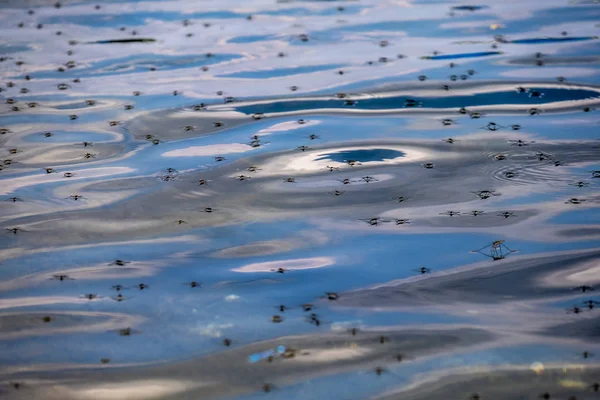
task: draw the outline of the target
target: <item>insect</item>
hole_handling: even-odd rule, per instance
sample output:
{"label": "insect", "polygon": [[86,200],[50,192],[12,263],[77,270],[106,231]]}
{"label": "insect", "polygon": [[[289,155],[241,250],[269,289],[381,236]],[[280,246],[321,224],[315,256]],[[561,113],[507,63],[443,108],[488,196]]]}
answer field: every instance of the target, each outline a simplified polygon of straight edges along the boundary
{"label": "insect", "polygon": [[361,165],[361,163],[359,161],[355,160],[344,160],[348,165],[352,167],[357,165]]}
{"label": "insect", "polygon": [[303,311],[307,312],[312,310],[314,308],[313,304],[307,303],[301,305]]}
{"label": "insect", "polygon": [[381,367],[376,367],[375,370],[375,372],[377,376],[381,376],[384,372],[388,372],[387,371],[385,368]]}
{"label": "insect", "polygon": [[476,195],[481,199],[487,199],[493,196],[497,196],[500,194],[498,194],[494,191],[484,190],[482,191],[470,192]]}
{"label": "insect", "polygon": [[252,172],[256,172],[260,170],[262,170],[256,166],[250,166],[246,168],[247,171]]}
{"label": "insect", "polygon": [[276,269],[271,269],[272,272],[274,272],[282,274],[286,272],[287,270],[288,272],[288,270],[281,267]]}
{"label": "insect", "polygon": [[240,181],[248,180],[252,178],[250,176],[242,175],[238,175],[240,176],[235,176],[234,178]]}
{"label": "insect", "polygon": [[330,193],[337,197],[344,195],[346,193],[345,191],[335,190],[332,192],[328,192]]}
{"label": "insect", "polygon": [[218,211],[217,209],[210,207],[206,207],[201,210],[206,213],[210,213]]}
{"label": "insect", "polygon": [[423,267],[421,267],[417,269],[412,270],[421,274],[431,273],[431,269],[429,268]]}
{"label": "insect", "polygon": [[580,291],[584,293],[588,291],[593,291],[595,290],[593,287],[585,285],[581,285],[574,288],[571,290],[576,290]]}
{"label": "insect", "polygon": [[190,286],[192,288],[200,287],[202,284],[200,282],[194,281],[190,281],[192,282],[184,283],[184,285]]}
{"label": "insect", "polygon": [[42,320],[44,323],[48,323],[52,321],[52,318],[49,316],[44,316],[42,319]]}
{"label": "insect", "polygon": [[291,309],[290,308],[284,305],[278,305],[280,306],[276,306],[276,310],[277,309],[281,312],[283,313],[284,312],[287,310]]}
{"label": "insect", "polygon": [[498,154],[494,156],[495,159],[499,161],[505,160],[506,158],[507,157],[503,154]]}
{"label": "insect", "polygon": [[456,123],[457,122],[451,119],[442,119],[441,122],[443,126],[450,126]]}
{"label": "insect", "polygon": [[128,300],[130,298],[126,298],[123,294],[119,293],[117,296],[111,297],[114,300],[118,302],[120,302]]}
{"label": "insect", "polygon": [[406,99],[404,103],[404,107],[417,107],[422,105],[422,103],[416,100],[412,99]]}
{"label": "insect", "polygon": [[84,196],[76,194],[69,196],[68,198],[73,200],[76,201],[80,199],[86,198]]}
{"label": "insect", "polygon": [[395,219],[394,221],[396,225],[400,225],[409,224],[411,223],[409,219]]}
{"label": "insect", "polygon": [[420,75],[419,77],[418,75],[418,80],[420,81],[424,81],[428,78],[424,75]]}
{"label": "insect", "polygon": [[498,214],[496,215],[504,217],[505,219],[511,217],[516,217],[516,214],[514,212],[510,212],[506,211]]}
{"label": "insect", "polygon": [[206,104],[202,103],[198,105],[194,105],[193,108],[194,111],[200,111],[205,109],[205,105]]}
{"label": "insect", "polygon": [[228,347],[232,344],[232,340],[227,338],[224,338],[223,340],[223,344],[227,347]]}
{"label": "insect", "polygon": [[214,157],[214,159],[216,162],[220,162],[225,160],[226,158],[222,156],[218,156]]}
{"label": "insect", "polygon": [[274,323],[280,323],[284,320],[283,319],[280,315],[273,315],[271,318],[271,322]]}
{"label": "insect", "polygon": [[151,141],[153,145],[157,145],[161,143],[162,141],[158,139],[154,139]]}
{"label": "insect", "polygon": [[365,176],[360,178],[367,183],[375,181],[375,182],[378,181],[377,179],[370,176]]}
{"label": "insect", "polygon": [[358,220],[363,221],[367,223],[367,224],[371,226],[375,226],[388,221],[386,221],[379,217],[377,217],[373,218],[360,219]]}
{"label": "insect", "polygon": [[185,131],[191,131],[195,130],[195,126],[187,125],[185,126],[184,126],[181,128]]}
{"label": "insect", "polygon": [[21,198],[17,197],[12,197],[5,200],[6,201],[10,201],[14,203],[20,201],[18,202],[23,202],[23,200]]}
{"label": "insect", "polygon": [[274,388],[274,386],[272,384],[266,383],[262,385],[262,390],[266,393],[270,393]]}
{"label": "insect", "polygon": [[98,295],[97,295],[93,293],[88,293],[81,296],[80,297],[90,300],[93,300],[98,298]]}
{"label": "insect", "polygon": [[[486,256],[491,258],[494,260],[500,260],[505,258],[508,254],[519,251],[517,250],[513,250],[509,248],[504,244],[505,240],[497,240],[481,248],[476,250],[470,251],[474,253],[479,253]],[[508,253],[505,251],[507,249]],[[486,250],[486,252],[483,251]]]}
{"label": "insect", "polygon": [[478,216],[486,213],[484,211],[472,210],[474,211],[470,211],[469,214],[473,216]]}
{"label": "insect", "polygon": [[527,146],[532,143],[535,143],[535,141],[524,141],[520,139],[516,140],[509,140],[509,143],[511,143],[511,145],[520,147],[525,146]]}
{"label": "insect", "polygon": [[383,343],[389,342],[389,338],[385,336],[379,336],[379,338],[378,339],[380,344],[385,344]]}
{"label": "insect", "polygon": [[353,336],[356,336],[357,332],[358,334],[359,329],[357,328],[350,328],[349,330],[348,328],[348,332]]}
{"label": "insect", "polygon": [[125,290],[129,288],[122,286],[124,285],[116,284],[118,285],[113,285],[111,288],[118,292],[122,291],[120,290]]}
{"label": "insect", "polygon": [[472,119],[477,119],[481,118],[484,114],[483,114],[479,112],[469,112],[469,117]]}
{"label": "insect", "polygon": [[118,330],[118,334],[121,336],[130,336],[137,333],[140,333],[140,331],[135,330],[129,327],[125,328],[123,328]]}
{"label": "insect", "polygon": [[485,126],[480,129],[485,129],[491,131],[496,131],[500,129],[501,127],[501,126],[493,122],[490,122]]}
{"label": "insect", "polygon": [[325,169],[329,171],[329,172],[340,171],[342,170],[338,167],[328,166],[327,165]]}
{"label": "insect", "polygon": [[594,355],[594,354],[588,351],[585,351],[581,353],[582,357],[585,359],[590,358],[588,357],[593,357]]}
{"label": "insect", "polygon": [[209,181],[210,183],[210,180],[203,179],[199,179],[201,180],[198,180],[198,185],[203,185],[208,184]]}
{"label": "insect", "polygon": [[69,276],[70,275],[62,274],[55,274],[49,279],[52,280],[57,280],[61,281],[70,280],[74,280],[76,279]]}
{"label": "insect", "polygon": [[536,108],[532,108],[528,110],[529,115],[533,116],[534,115],[538,115],[543,111],[540,109]]}
{"label": "insect", "polygon": [[397,202],[401,203],[409,199],[403,196],[398,196],[393,198],[392,199],[392,200],[396,200]]}
{"label": "insect", "polygon": [[456,216],[460,216],[461,214],[460,212],[454,211],[445,211],[447,212],[439,213],[439,215],[446,215],[451,217]]}
{"label": "insect", "polygon": [[449,138],[445,139],[443,139],[444,142],[450,144],[452,144],[458,141],[457,139]]}
{"label": "insect", "polygon": [[79,117],[77,115],[73,114],[69,116],[69,119],[72,120],[77,120]]}
{"label": "insect", "polygon": [[84,147],[91,147],[94,145],[92,144],[94,143],[85,141],[81,143]]}
{"label": "insect", "polygon": [[569,313],[578,314],[584,311],[578,306],[574,306],[565,310],[567,311],[565,312]]}
{"label": "insect", "polygon": [[586,201],[585,199],[571,198],[564,203],[567,204],[580,204]]}
{"label": "insect", "polygon": [[295,178],[291,177],[289,177],[282,180],[285,182],[290,183],[295,183]]}
{"label": "insect", "polygon": [[426,164],[422,164],[422,167],[426,169],[432,169],[434,168],[434,164],[432,163],[424,163]]}
{"label": "insect", "polygon": [[535,154],[539,161],[546,161],[551,159],[551,156],[547,154],[540,152],[539,152]]}
{"label": "insect", "polygon": [[593,300],[588,300],[581,303],[584,305],[590,310],[594,309],[596,306],[600,305],[600,302]]}
{"label": "insect", "polygon": [[180,219],[176,221],[174,221],[178,223],[178,225],[186,224],[188,223],[184,220]]}
{"label": "insect", "polygon": [[147,284],[141,283],[139,284],[137,284],[136,287],[141,291],[147,289],[149,289],[149,286]]}
{"label": "insect", "polygon": [[124,110],[130,110],[134,109],[134,105],[124,105]]}
{"label": "insect", "polygon": [[335,292],[325,292],[327,300],[334,301],[339,299],[339,294]]}
{"label": "insect", "polygon": [[116,121],[112,120],[114,121],[109,121],[109,125],[112,127],[116,126],[120,124],[120,121]]}
{"label": "insect", "polygon": [[513,124],[512,126],[511,124],[511,129],[514,131],[519,131],[521,128],[521,126],[517,124]]}
{"label": "insect", "polygon": [[13,227],[15,228],[6,228],[7,233],[14,233],[12,234],[16,235],[20,232],[24,232],[26,230],[22,230],[24,229],[17,227]]}
{"label": "insect", "polygon": [[593,170],[595,171],[590,171],[590,174],[591,172],[593,178],[600,178],[600,170]]}
{"label": "insect", "polygon": [[316,313],[311,313],[310,317],[306,318],[308,322],[317,326],[321,326],[321,322]]}
{"label": "insect", "polygon": [[600,389],[600,384],[596,382],[594,382],[587,388],[595,392],[598,392]]}
{"label": "insect", "polygon": [[304,145],[300,146],[298,146],[297,149],[303,152],[309,149],[309,147]]}

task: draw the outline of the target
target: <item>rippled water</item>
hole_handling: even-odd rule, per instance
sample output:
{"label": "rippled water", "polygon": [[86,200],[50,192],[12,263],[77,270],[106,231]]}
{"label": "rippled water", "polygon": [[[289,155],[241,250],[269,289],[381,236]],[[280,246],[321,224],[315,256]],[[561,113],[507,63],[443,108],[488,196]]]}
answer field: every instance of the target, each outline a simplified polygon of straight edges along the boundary
{"label": "rippled water", "polygon": [[598,110],[600,99],[600,5],[593,1],[538,0],[468,3],[442,1],[204,0],[102,2],[2,1],[0,16],[0,69],[2,76],[0,117],[0,299],[0,397],[14,399],[396,399],[598,399],[600,299],[593,287],[600,284],[600,132]]}

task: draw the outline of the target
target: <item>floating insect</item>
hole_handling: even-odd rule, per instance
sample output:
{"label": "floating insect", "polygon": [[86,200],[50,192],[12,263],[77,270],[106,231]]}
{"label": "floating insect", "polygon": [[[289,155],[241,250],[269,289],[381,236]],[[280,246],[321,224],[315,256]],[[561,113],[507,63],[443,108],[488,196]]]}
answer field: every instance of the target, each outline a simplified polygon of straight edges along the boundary
{"label": "floating insect", "polygon": [[122,294],[120,293],[116,296],[110,297],[114,300],[118,302],[120,302],[125,301],[130,299],[131,298],[127,298]]}
{"label": "floating insect", "polygon": [[583,312],[583,309],[578,306],[574,306],[565,310],[567,311],[565,312],[569,313],[578,314]]}
{"label": "floating insect", "polygon": [[376,367],[375,370],[374,370],[377,376],[381,376],[384,373],[388,371],[385,368],[381,367]]}
{"label": "floating insect", "polygon": [[483,200],[488,199],[493,196],[500,196],[494,191],[487,190],[483,190],[481,191],[471,192],[481,199]]}
{"label": "floating insect", "polygon": [[510,212],[506,211],[498,214],[496,215],[504,217],[505,219],[511,217],[516,217],[516,214],[514,212]]}
{"label": "floating insect", "polygon": [[599,392],[600,390],[600,384],[596,382],[594,382],[587,388],[590,390],[594,392]]}
{"label": "floating insect", "polygon": [[367,183],[375,181],[375,182],[379,181],[375,178],[370,176],[363,176],[365,177],[361,177],[361,181],[362,180]]}
{"label": "floating insect", "polygon": [[192,282],[184,283],[184,285],[190,286],[192,288],[201,287],[202,283],[195,281],[190,281]]}
{"label": "floating insect", "polygon": [[219,210],[211,207],[205,207],[201,210],[206,213],[212,213],[217,211]]}
{"label": "floating insect", "polygon": [[451,119],[442,119],[441,122],[443,126],[450,126],[457,123],[457,122]]}
{"label": "floating insect", "polygon": [[275,269],[271,269],[272,272],[274,272],[282,274],[290,270],[283,268],[282,267]]}
{"label": "floating insect", "polygon": [[359,161],[355,160],[344,160],[344,162],[346,162],[349,166],[353,167],[357,165],[362,165]]}
{"label": "floating insect", "polygon": [[296,178],[290,177],[283,179],[284,182],[290,183],[294,183],[296,182],[295,179]]}
{"label": "floating insect", "polygon": [[262,385],[262,390],[266,393],[270,393],[274,388],[274,386],[273,385],[269,383],[266,383]]}
{"label": "floating insect", "polygon": [[339,295],[338,293],[334,292],[325,292],[325,296],[328,300],[333,301],[338,300],[340,296]]}
{"label": "floating insect", "polygon": [[235,176],[234,178],[240,181],[250,180],[251,178],[250,176],[242,175],[238,175],[240,176]]}
{"label": "floating insect", "polygon": [[277,308],[275,309],[277,309],[281,312],[283,313],[284,312],[287,310],[291,309],[290,308],[284,305],[279,305],[275,307]]}
{"label": "floating insect", "polygon": [[141,283],[139,284],[137,284],[136,287],[141,291],[147,289],[149,289],[149,286],[147,284]]}
{"label": "floating insect", "polygon": [[70,280],[74,280],[76,279],[69,276],[70,275],[62,274],[55,274],[49,279],[52,280],[57,280],[61,281]]}
{"label": "floating insect", "polygon": [[80,199],[85,199],[85,197],[81,195],[75,194],[70,196],[67,198],[74,200],[74,201],[78,201]]}
{"label": "floating insect", "polygon": [[584,359],[587,359],[594,356],[594,354],[588,351],[583,351],[581,354]]}
{"label": "floating insect", "polygon": [[210,180],[203,179],[199,179],[201,180],[198,180],[198,185],[204,185],[208,184],[209,181],[210,183]]}
{"label": "floating insect", "polygon": [[396,225],[402,225],[409,224],[411,223],[409,219],[395,219],[394,221]]}
{"label": "floating insect", "polygon": [[214,159],[216,162],[220,162],[225,160],[226,158],[222,156],[218,156],[214,157]]}
{"label": "floating insect", "polygon": [[337,197],[344,195],[346,193],[345,191],[335,190],[332,192],[328,192],[331,194],[332,194]]}
{"label": "floating insect", "polygon": [[90,300],[93,300],[98,298],[98,295],[93,293],[88,293],[81,296],[80,297]]}
{"label": "floating insect", "polygon": [[505,258],[508,254],[519,251],[517,250],[513,250],[509,248],[504,244],[505,240],[497,240],[479,249],[470,251],[473,253],[479,253],[483,255],[491,258],[494,260],[500,260]]}
{"label": "floating insect", "polygon": [[376,226],[380,224],[388,221],[381,219],[383,218],[377,217],[373,217],[375,218],[358,219],[361,221],[366,222],[368,225],[372,226]]}
{"label": "floating insect", "polygon": [[389,342],[389,338],[385,336],[379,336],[379,338],[378,339],[380,344],[385,344],[383,343]]}
{"label": "floating insect", "polygon": [[520,139],[516,140],[509,140],[509,143],[511,143],[511,145],[520,147],[524,146],[528,146],[530,144],[535,143],[535,141],[524,141]]}
{"label": "floating insect", "polygon": [[303,152],[309,149],[309,147],[304,145],[300,146],[298,146],[297,149]]}
{"label": "floating insect", "polygon": [[302,304],[301,306],[303,310],[303,311],[307,312],[313,310],[314,306],[313,304],[309,303],[304,303],[306,304]]}
{"label": "floating insect", "polygon": [[594,309],[596,306],[600,305],[600,302],[593,300],[587,300],[581,303],[584,305],[590,310]]}
{"label": "floating insect", "polygon": [[421,274],[426,274],[431,272],[431,268],[421,267],[417,269],[412,270]]}
{"label": "floating insect", "polygon": [[535,155],[539,161],[546,161],[551,159],[551,155],[540,152],[537,152]]}
{"label": "floating insect", "polygon": [[426,164],[422,164],[422,167],[426,169],[432,169],[434,168],[434,164],[432,163],[424,163]]}
{"label": "floating insect", "polygon": [[408,200],[408,198],[403,196],[398,196],[391,199],[394,200],[395,200],[400,203],[404,202]]}
{"label": "floating insect", "polygon": [[92,144],[94,143],[85,141],[81,143],[84,147],[91,147],[94,145]]}
{"label": "floating insect", "polygon": [[443,139],[444,142],[450,144],[452,144],[458,141],[457,139],[449,138],[445,139]]}
{"label": "floating insect", "polygon": [[116,284],[118,285],[113,285],[111,288],[116,291],[119,292],[122,290],[125,290],[129,288],[122,286],[124,285]]}
{"label": "floating insect", "polygon": [[120,336],[130,336],[134,334],[140,333],[140,331],[135,330],[129,327],[120,329],[117,331]]}
{"label": "floating insect", "polygon": [[6,233],[14,233],[12,234],[16,235],[20,232],[25,232],[25,230],[21,228],[17,227],[12,227],[14,228],[6,228],[4,229],[8,232]]}
{"label": "floating insect", "polygon": [[496,131],[502,128],[503,127],[493,122],[490,122],[485,126],[480,129],[485,129],[491,131]]}
{"label": "floating insect", "polygon": [[307,319],[308,322],[316,326],[320,326],[321,325],[321,321],[315,313],[312,313]]}
{"label": "floating insect", "polygon": [[495,159],[499,161],[506,160],[506,156],[503,154],[498,154],[494,156]]}
{"label": "floating insect", "polygon": [[180,219],[174,222],[177,222],[178,225],[186,224],[188,223],[184,220]]}
{"label": "floating insect", "polygon": [[580,291],[584,293],[588,291],[593,291],[595,290],[593,287],[585,285],[581,285],[574,288],[571,290],[576,290]]}
{"label": "floating insect", "polygon": [[23,200],[21,198],[17,197],[12,197],[7,199],[4,201],[9,201],[14,203],[17,202],[23,202]]}
{"label": "floating insect", "polygon": [[456,211],[448,211],[444,212],[438,214],[440,215],[446,215],[451,217],[456,216],[460,216],[461,214],[460,212]]}
{"label": "floating insect", "polygon": [[348,328],[348,332],[353,336],[357,336],[356,335],[359,331],[359,329],[357,328],[350,328],[349,330]]}
{"label": "floating insect", "polygon": [[586,201],[585,199],[571,198],[564,203],[567,204],[573,204],[577,205],[582,203]]}
{"label": "floating insect", "polygon": [[484,114],[479,112],[469,112],[469,117],[472,119],[477,119],[481,118]]}
{"label": "floating insect", "polygon": [[485,212],[484,211],[472,210],[474,211],[470,211],[469,214],[473,216],[477,216],[485,214]]}
{"label": "floating insect", "polygon": [[540,115],[542,111],[541,109],[536,108],[532,108],[528,110],[529,115],[533,116],[534,115]]}
{"label": "floating insect", "polygon": [[280,315],[273,315],[271,318],[271,322],[274,323],[280,323],[284,320],[283,319]]}
{"label": "floating insect", "polygon": [[340,171],[342,170],[338,167],[328,166],[327,165],[325,169],[329,171],[329,172]]}
{"label": "floating insect", "polygon": [[260,170],[262,170],[256,166],[250,166],[246,168],[247,171],[252,172],[256,172]]}

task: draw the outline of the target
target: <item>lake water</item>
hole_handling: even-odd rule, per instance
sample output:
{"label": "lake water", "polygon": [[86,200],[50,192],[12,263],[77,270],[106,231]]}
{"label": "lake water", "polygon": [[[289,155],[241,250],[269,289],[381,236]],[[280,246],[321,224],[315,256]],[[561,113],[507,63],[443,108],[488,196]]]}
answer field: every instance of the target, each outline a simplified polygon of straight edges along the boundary
{"label": "lake water", "polygon": [[437,0],[267,0],[79,1],[5,0],[0,5],[0,398],[14,399],[250,399],[415,400],[598,399],[600,373],[600,5],[597,1],[536,0],[466,3]]}

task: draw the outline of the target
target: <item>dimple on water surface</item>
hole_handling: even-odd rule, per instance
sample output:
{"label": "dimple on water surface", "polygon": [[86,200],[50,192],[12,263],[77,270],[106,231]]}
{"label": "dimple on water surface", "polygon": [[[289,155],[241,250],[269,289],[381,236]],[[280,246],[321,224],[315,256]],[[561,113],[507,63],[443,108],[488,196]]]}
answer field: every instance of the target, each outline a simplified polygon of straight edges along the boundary
{"label": "dimple on water surface", "polygon": [[566,0],[467,3],[423,0],[232,0],[28,1],[6,0],[0,6],[0,395],[1,399],[315,399],[358,400],[597,399],[600,394],[600,291],[600,114],[600,5],[596,1]]}

